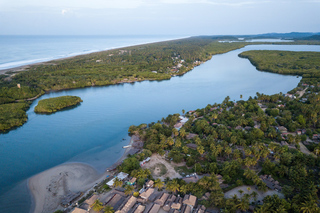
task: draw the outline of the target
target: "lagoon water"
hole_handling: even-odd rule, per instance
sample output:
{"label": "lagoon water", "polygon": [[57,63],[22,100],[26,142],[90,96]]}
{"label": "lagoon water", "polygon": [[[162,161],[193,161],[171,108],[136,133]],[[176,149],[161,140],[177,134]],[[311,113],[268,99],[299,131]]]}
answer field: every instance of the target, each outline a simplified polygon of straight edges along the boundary
{"label": "lagoon water", "polygon": [[[29,212],[31,201],[26,185],[28,177],[65,162],[83,162],[91,165],[101,172],[117,160],[123,152],[122,146],[128,143],[127,131],[130,125],[137,125],[144,123],[156,122],[169,114],[180,113],[182,109],[191,110],[204,107],[208,104],[219,103],[228,95],[233,100],[239,100],[242,93],[244,101],[250,96],[255,96],[256,92],[268,94],[284,93],[296,87],[301,78],[294,76],[287,76],[257,71],[247,59],[238,58],[238,54],[246,50],[269,49],[299,51],[320,51],[320,46],[274,45],[249,45],[244,48],[224,54],[213,56],[211,60],[197,67],[183,76],[177,77],[164,81],[149,81],[101,87],[94,87],[56,92],[45,95],[33,102],[28,112],[29,121],[21,127],[0,136],[0,200],[1,212]],[[75,95],[81,97],[83,101],[80,106],[70,110],[63,111],[50,115],[39,115],[32,112],[40,99],[64,95]]]}

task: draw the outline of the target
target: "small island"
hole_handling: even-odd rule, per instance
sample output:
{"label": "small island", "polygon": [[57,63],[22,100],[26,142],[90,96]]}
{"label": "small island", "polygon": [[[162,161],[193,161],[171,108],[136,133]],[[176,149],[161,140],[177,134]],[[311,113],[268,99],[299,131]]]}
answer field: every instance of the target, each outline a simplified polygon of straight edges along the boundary
{"label": "small island", "polygon": [[83,100],[79,97],[75,96],[60,96],[62,97],[51,98],[40,100],[34,110],[37,113],[44,113],[49,114],[59,111],[68,107],[74,106],[79,104]]}

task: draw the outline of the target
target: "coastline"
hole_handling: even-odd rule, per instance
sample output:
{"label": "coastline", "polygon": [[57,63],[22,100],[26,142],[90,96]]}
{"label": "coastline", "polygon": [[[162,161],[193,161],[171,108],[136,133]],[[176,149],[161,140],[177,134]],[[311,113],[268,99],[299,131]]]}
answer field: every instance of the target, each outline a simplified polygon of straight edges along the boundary
{"label": "coastline", "polygon": [[89,55],[93,53],[106,52],[116,50],[123,48],[127,48],[132,47],[143,45],[152,44],[163,42],[171,41],[175,41],[192,37],[193,36],[185,36],[187,37],[182,37],[164,40],[158,41],[145,42],[136,44],[121,46],[115,47],[111,47],[109,50],[108,48],[104,50],[99,50],[91,52],[88,53],[88,52],[81,54],[74,55],[61,57],[62,58],[53,58],[52,60],[48,60],[32,63],[4,69],[0,69],[0,75],[4,74],[8,74],[8,72],[12,72],[13,76],[16,72],[28,71],[28,67],[29,68],[33,66],[43,65],[48,63],[52,63],[56,61],[59,61],[67,59],[76,58],[74,57]]}
{"label": "coastline", "polygon": [[[66,195],[70,192],[76,192],[80,191],[85,194],[93,188],[95,184],[100,182],[104,180],[107,175],[111,175],[114,173],[110,171],[109,172],[109,168],[114,168],[121,164],[133,148],[129,146],[124,152],[117,161],[107,168],[104,173],[100,173],[90,165],[83,163],[76,162],[64,163],[44,171],[35,175],[31,177],[27,180],[28,189],[31,195],[31,201],[32,205],[30,211],[35,213],[48,212],[53,212],[58,209],[63,209],[60,205],[61,198]],[[128,145],[132,145],[133,141],[132,136]]]}

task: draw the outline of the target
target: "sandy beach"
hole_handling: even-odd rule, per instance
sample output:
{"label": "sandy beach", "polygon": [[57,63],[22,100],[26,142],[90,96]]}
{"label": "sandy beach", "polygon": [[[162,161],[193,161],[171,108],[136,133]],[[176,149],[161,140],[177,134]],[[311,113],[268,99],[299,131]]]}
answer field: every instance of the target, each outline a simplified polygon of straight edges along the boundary
{"label": "sandy beach", "polygon": [[[36,213],[54,212],[58,208],[63,209],[60,205],[61,199],[70,192],[79,192],[77,191],[85,192],[91,189],[95,184],[100,182],[108,175],[112,175],[112,172],[107,171],[102,174],[97,172],[94,168],[89,165],[81,163],[66,163],[52,168],[38,174],[30,178],[28,182],[29,189],[32,195],[34,203],[33,212]],[[124,154],[120,157],[116,163],[109,167],[110,168],[120,164],[132,150],[133,148],[130,147],[125,150]],[[130,144],[132,144],[134,140],[130,139]]]}

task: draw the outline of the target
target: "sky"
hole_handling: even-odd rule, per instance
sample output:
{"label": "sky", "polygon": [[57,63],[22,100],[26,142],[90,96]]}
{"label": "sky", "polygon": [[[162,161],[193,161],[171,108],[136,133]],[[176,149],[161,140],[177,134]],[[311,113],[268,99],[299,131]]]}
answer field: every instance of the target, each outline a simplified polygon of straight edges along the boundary
{"label": "sky", "polygon": [[0,0],[0,35],[181,35],[185,36],[202,35],[236,35],[268,33],[275,32],[279,33],[292,32],[320,32],[320,0],[195,0],[49,0]]}

